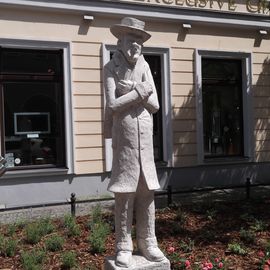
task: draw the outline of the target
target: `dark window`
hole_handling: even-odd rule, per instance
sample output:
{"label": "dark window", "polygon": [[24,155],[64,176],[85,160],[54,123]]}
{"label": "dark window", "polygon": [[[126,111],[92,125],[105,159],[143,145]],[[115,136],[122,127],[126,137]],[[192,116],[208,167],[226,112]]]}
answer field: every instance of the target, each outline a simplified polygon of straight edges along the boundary
{"label": "dark window", "polygon": [[53,51],[49,51],[14,49],[2,49],[0,51],[0,81],[3,109],[4,148],[5,156],[8,168],[32,168],[64,166],[65,162],[64,110],[63,75],[62,50]]}
{"label": "dark window", "polygon": [[162,85],[161,64],[161,59],[160,55],[149,55],[147,54],[143,56],[149,65],[151,70],[151,71],[155,84],[158,96],[159,103],[160,107],[159,111],[153,115],[153,120],[154,124],[153,129],[153,135],[154,153],[154,157],[156,162],[162,162],[164,161],[163,154],[163,137],[162,116]]}
{"label": "dark window", "polygon": [[242,89],[242,69],[241,60],[218,59],[202,58],[202,84],[203,106],[204,158],[224,157],[243,156],[243,122]]}

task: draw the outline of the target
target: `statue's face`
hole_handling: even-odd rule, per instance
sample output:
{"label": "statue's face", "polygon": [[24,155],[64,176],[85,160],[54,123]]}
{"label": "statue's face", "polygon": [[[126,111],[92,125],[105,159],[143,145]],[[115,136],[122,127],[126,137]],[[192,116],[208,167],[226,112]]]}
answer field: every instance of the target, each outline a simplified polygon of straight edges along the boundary
{"label": "statue's face", "polygon": [[124,35],[121,41],[121,49],[127,60],[131,63],[135,64],[141,54],[142,48],[142,42],[140,38],[134,35]]}

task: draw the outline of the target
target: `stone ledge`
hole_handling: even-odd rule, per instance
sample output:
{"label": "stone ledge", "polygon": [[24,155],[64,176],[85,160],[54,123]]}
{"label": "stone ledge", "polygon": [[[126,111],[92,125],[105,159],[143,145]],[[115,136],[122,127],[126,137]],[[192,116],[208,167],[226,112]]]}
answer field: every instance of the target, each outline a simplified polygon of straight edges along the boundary
{"label": "stone ledge", "polygon": [[170,263],[168,259],[166,259],[160,262],[151,262],[146,259],[142,256],[135,254],[132,257],[133,262],[131,267],[127,268],[125,268],[119,267],[115,265],[115,257],[111,256],[112,257],[107,257],[105,261],[105,270],[152,270],[170,270]]}

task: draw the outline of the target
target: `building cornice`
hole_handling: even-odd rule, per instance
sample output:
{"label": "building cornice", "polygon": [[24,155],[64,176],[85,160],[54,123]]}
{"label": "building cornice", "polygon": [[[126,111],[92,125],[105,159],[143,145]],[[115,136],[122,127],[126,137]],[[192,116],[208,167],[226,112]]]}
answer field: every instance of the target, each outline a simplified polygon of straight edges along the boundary
{"label": "building cornice", "polygon": [[39,0],[35,1],[31,0],[0,0],[0,6],[13,7],[27,9],[25,8],[60,11],[78,13],[102,16],[134,16],[148,19],[148,20],[171,21],[178,21],[184,23],[207,24],[234,27],[241,27],[253,29],[270,29],[270,16],[249,14],[213,11],[191,9],[189,8],[174,8],[151,6],[138,5],[120,2],[105,1],[73,0],[58,0],[54,1],[46,0],[43,1]]}

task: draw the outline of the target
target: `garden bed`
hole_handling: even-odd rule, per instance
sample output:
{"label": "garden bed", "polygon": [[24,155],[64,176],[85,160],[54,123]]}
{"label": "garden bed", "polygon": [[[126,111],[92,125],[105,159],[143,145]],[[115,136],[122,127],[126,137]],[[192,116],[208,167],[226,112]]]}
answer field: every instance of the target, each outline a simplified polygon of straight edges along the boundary
{"label": "garden bed", "polygon": [[[263,200],[212,203],[197,203],[187,206],[174,205],[169,208],[158,210],[156,216],[156,232],[160,246],[172,263],[172,269],[231,269],[235,270],[270,269],[270,210],[270,201],[264,198]],[[46,218],[33,222],[18,221],[13,224],[0,226],[0,269],[33,270],[43,269],[50,270],[62,269],[97,270],[102,269],[105,257],[114,254],[113,216],[109,214],[100,215],[100,208],[96,207],[91,215],[74,218],[66,216],[62,219],[54,219]]]}

